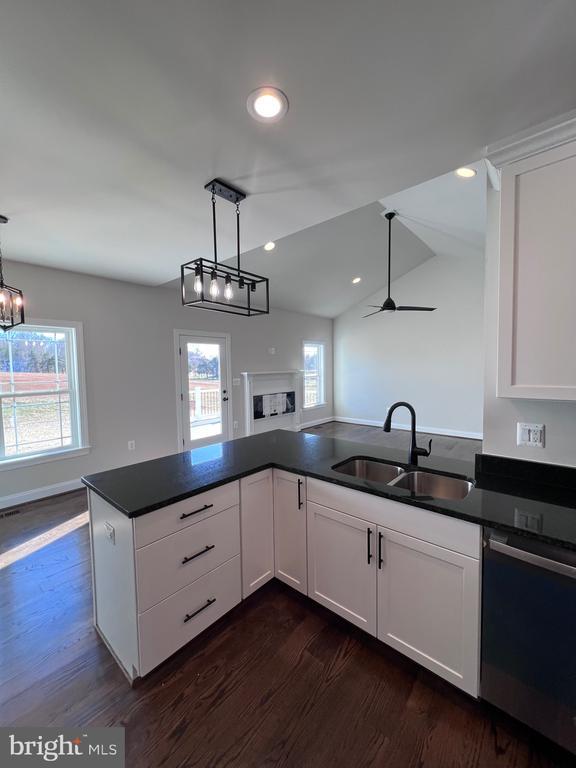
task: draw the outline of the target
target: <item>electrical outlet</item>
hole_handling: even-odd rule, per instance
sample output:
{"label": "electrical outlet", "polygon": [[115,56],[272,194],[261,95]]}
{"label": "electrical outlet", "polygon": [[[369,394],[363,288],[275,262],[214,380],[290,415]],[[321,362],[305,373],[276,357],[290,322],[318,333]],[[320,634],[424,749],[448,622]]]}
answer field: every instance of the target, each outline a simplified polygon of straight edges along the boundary
{"label": "electrical outlet", "polygon": [[110,523],[106,521],[105,520],[104,527],[105,527],[106,535],[109,541],[114,545],[115,545],[115,530],[114,526]]}
{"label": "electrical outlet", "polygon": [[517,423],[517,445],[522,446],[540,448],[544,448],[545,436],[545,425],[543,424]]}
{"label": "electrical outlet", "polygon": [[529,512],[515,507],[514,512],[514,523],[516,527],[535,532],[542,533],[543,525],[543,516],[538,513]]}
{"label": "electrical outlet", "polygon": [[239,423],[238,421],[234,421],[233,424],[233,429],[236,430],[239,428]]}
{"label": "electrical outlet", "polygon": [[130,451],[134,451],[136,447],[135,441],[134,440],[130,440],[129,442],[128,440],[128,450]]}

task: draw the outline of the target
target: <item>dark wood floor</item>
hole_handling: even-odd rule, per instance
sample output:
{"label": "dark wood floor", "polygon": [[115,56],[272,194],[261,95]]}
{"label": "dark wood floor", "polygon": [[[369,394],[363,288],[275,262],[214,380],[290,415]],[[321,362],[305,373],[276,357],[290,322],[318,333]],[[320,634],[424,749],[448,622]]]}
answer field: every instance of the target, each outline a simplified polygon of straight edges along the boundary
{"label": "dark wood floor", "polygon": [[[410,441],[410,431],[393,429],[390,433],[385,433],[381,427],[350,424],[336,421],[335,421],[302,430],[310,433],[381,446],[387,446],[396,450],[408,452]],[[423,447],[427,447],[429,439],[433,439],[432,455],[473,462],[476,454],[482,451],[482,441],[474,439],[430,434],[418,431],[417,436],[418,444]]]}
{"label": "dark wood floor", "polygon": [[14,560],[0,569],[0,725],[122,725],[126,727],[128,768],[264,768],[268,766],[307,768],[372,766],[383,768],[546,768],[574,765],[569,757],[504,716],[486,708],[304,597],[272,581],[132,690],[92,628],[88,532],[85,524],[25,556],[19,547],[68,520],[75,520],[86,507],[84,493],[77,492],[30,506],[21,515],[0,519],[0,551]]}

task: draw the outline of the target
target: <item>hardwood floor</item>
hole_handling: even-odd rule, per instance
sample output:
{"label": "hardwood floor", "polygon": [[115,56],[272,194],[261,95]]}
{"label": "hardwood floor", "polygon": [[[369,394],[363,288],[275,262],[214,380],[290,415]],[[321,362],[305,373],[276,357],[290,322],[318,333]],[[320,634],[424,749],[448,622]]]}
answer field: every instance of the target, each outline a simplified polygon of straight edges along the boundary
{"label": "hardwood floor", "polygon": [[[126,730],[128,768],[263,768],[270,766],[305,768],[372,766],[386,768],[558,768],[575,764],[572,758],[504,716],[475,701],[299,594],[276,582],[269,583],[132,690],[92,627],[88,531],[83,523],[50,543],[37,537],[71,520],[77,522],[86,505],[84,493],[77,492],[28,506],[19,516],[0,518],[0,558],[11,553],[11,563],[0,568],[0,725],[124,725]],[[29,541],[45,544],[33,552],[15,548]]]}
{"label": "hardwood floor", "polygon": [[[392,429],[390,433],[385,433],[381,427],[350,424],[336,421],[332,421],[315,427],[306,428],[302,431],[310,433],[381,446],[387,446],[396,450],[408,452],[410,441],[410,431]],[[482,451],[482,441],[474,439],[455,437],[418,432],[417,436],[418,444],[423,447],[427,447],[428,441],[433,439],[432,455],[473,462],[476,454]]]}

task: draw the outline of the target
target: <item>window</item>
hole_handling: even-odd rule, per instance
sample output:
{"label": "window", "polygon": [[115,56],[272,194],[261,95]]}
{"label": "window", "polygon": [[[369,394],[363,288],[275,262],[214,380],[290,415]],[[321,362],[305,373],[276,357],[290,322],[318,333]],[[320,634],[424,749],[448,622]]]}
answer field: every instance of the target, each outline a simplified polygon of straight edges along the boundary
{"label": "window", "polygon": [[82,444],[81,415],[79,407],[77,345],[77,329],[73,327],[55,327],[35,325],[28,325],[0,336],[0,462],[18,458],[79,448]]}
{"label": "window", "polygon": [[325,404],[324,367],[324,344],[319,342],[304,342],[303,353],[304,351],[304,408],[316,407]]}

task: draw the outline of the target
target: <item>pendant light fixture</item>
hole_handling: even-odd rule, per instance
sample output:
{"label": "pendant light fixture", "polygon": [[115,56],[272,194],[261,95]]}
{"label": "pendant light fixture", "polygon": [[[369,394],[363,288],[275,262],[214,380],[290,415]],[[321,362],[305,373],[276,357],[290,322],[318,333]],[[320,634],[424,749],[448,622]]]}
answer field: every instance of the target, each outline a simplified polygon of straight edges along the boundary
{"label": "pendant light fixture", "polygon": [[[199,258],[181,265],[181,296],[183,305],[227,313],[247,316],[269,314],[269,279],[242,269],[240,263],[240,204],[246,197],[246,193],[221,180],[215,179],[206,185],[205,189],[211,192],[213,243],[213,259]],[[236,216],[236,265],[232,266],[218,261],[216,214],[216,196],[235,204]]]}
{"label": "pendant light fixture", "polygon": [[388,222],[388,281],[387,286],[388,290],[388,294],[386,299],[382,305],[368,305],[368,307],[376,309],[376,311],[363,316],[365,318],[382,312],[386,313],[390,313],[398,311],[435,311],[435,307],[413,306],[397,306],[390,294],[391,286],[391,233],[392,221],[398,214],[394,211],[389,211],[384,214]]}
{"label": "pendant light fixture", "polygon": [[[5,332],[25,322],[24,313],[24,304],[22,291],[8,285],[4,281],[1,244],[0,246],[0,328]],[[8,220],[7,216],[0,215],[0,224],[6,224]]]}

